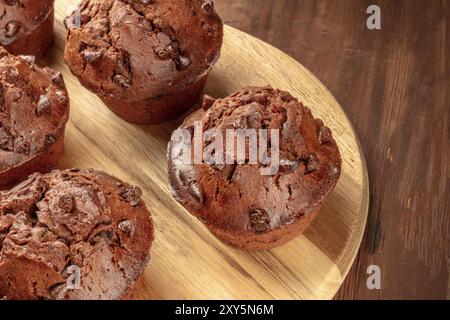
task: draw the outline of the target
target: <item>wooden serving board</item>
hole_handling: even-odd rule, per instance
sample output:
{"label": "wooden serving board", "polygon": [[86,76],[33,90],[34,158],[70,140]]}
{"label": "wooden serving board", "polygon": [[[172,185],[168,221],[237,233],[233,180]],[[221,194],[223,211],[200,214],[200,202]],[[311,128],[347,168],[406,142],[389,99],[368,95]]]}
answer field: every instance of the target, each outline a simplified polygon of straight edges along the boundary
{"label": "wooden serving board", "polygon": [[151,299],[331,299],[342,283],[357,253],[364,231],[368,208],[368,177],[363,155],[351,124],[340,106],[324,86],[304,67],[285,54],[265,43],[230,27],[225,27],[225,39],[221,59],[210,76],[205,92],[215,97],[223,97],[246,85],[270,85],[289,91],[311,108],[315,116],[321,118],[331,128],[338,143],[343,159],[342,175],[336,189],[326,202],[319,216],[306,233],[284,246],[270,251],[249,253],[226,246],[209,233],[207,229],[171,198],[167,182],[166,165],[166,148],[172,131],[178,127],[183,119],[157,126],[139,126],[127,123],[115,115],[94,95],[82,87],[66,66],[63,56],[66,33],[62,21],[77,0],[56,0],[56,42],[52,50],[42,64],[48,65],[63,73],[71,99],[71,114],[66,133],[64,154],[59,164],[59,168],[88,167],[103,170],[133,184],[139,185],[144,190],[144,199],[153,215],[156,231],[150,264],[136,294],[138,298]]}

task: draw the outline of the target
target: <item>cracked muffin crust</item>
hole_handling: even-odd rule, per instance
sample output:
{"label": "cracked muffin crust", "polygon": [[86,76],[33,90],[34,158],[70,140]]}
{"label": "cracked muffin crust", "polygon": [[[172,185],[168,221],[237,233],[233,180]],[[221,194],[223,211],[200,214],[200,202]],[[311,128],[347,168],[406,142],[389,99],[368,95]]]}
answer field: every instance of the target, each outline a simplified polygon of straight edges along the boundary
{"label": "cracked muffin crust", "polygon": [[31,173],[48,171],[56,163],[63,149],[64,133],[69,114],[69,103],[68,94],[61,74],[49,68],[40,68],[34,62],[34,56],[22,56],[16,57],[7,53],[4,48],[0,48],[0,188],[4,187],[24,179]]}
{"label": "cracked muffin crust", "polygon": [[[0,298],[19,300],[26,299],[119,299],[127,297],[142,274],[149,260],[153,234],[153,226],[150,214],[142,200],[140,189],[127,184],[105,173],[91,170],[72,169],[64,171],[54,171],[48,174],[33,174],[28,179],[9,191],[0,191]],[[78,289],[68,286],[71,282],[70,276],[74,269],[78,267],[80,280]]]}
{"label": "cracked muffin crust", "polygon": [[151,124],[160,123],[180,115],[194,104],[206,81],[208,74],[219,57],[223,36],[223,24],[214,10],[213,1],[207,0],[83,0],[76,11],[65,20],[68,33],[65,51],[65,59],[73,74],[77,76],[83,85],[98,95],[109,108],[127,121],[142,124]]}
{"label": "cracked muffin crust", "polygon": [[[225,129],[279,129],[280,168],[277,174],[270,176],[260,175],[261,164],[230,165],[182,164],[172,161],[172,154],[177,154],[181,141],[173,140],[168,144],[169,163],[168,167],[170,188],[175,199],[179,202],[191,213],[198,218],[220,239],[232,245],[249,250],[269,249],[283,244],[299,235],[307,228],[317,215],[324,200],[337,184],[341,169],[341,160],[339,151],[330,129],[325,126],[321,120],[313,118],[311,112],[287,92],[276,90],[270,87],[247,87],[226,98],[216,100],[206,96],[203,101],[203,108],[187,118],[181,127],[193,132],[195,121],[200,121],[204,132],[209,129],[217,129],[224,133]],[[207,147],[203,142],[203,151]]]}
{"label": "cracked muffin crust", "polygon": [[9,52],[15,55],[23,54],[28,55],[33,55],[39,57],[43,56],[53,42],[54,36],[54,0],[0,0],[0,45],[4,46]]}

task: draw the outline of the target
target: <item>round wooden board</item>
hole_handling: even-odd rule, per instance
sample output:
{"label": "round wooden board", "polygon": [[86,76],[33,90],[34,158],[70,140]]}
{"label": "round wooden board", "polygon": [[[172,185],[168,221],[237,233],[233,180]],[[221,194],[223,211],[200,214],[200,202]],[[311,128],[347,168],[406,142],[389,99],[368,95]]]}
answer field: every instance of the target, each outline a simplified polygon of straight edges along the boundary
{"label": "round wooden board", "polygon": [[62,22],[70,7],[78,2],[73,0],[57,0],[56,5],[56,41],[53,49],[43,63],[63,72],[71,99],[71,115],[66,134],[65,152],[59,164],[59,168],[90,167],[103,170],[129,182],[140,186],[144,191],[144,199],[153,215],[156,231],[151,262],[136,292],[136,297],[144,299],[331,299],[337,292],[354,260],[364,232],[368,208],[368,177],[363,155],[351,124],[340,106],[324,86],[307,70],[287,55],[265,43],[230,27],[225,27],[225,39],[221,59],[211,74],[205,92],[215,97],[223,97],[243,86],[270,84],[275,87],[289,91],[311,108],[315,116],[321,118],[332,129],[339,146],[343,160],[342,175],[336,189],[326,202],[318,218],[304,235],[284,246],[270,251],[249,253],[226,246],[209,233],[207,229],[172,199],[167,183],[166,164],[166,148],[172,131],[178,126],[182,119],[158,126],[139,126],[130,124],[120,119],[107,109],[98,98],[83,88],[64,63],[63,54],[66,32]]}

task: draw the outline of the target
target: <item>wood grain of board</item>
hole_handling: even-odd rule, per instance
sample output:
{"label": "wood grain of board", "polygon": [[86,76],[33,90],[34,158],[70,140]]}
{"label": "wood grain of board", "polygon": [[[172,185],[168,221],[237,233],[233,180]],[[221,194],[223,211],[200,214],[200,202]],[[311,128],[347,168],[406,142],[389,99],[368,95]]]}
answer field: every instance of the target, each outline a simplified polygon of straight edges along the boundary
{"label": "wood grain of board", "polygon": [[352,126],[342,109],[330,93],[311,73],[290,57],[269,45],[231,27],[226,27],[222,57],[210,76],[205,91],[214,97],[223,97],[246,85],[270,85],[289,91],[311,108],[315,116],[320,117],[333,131],[343,158],[342,176],[335,190],[327,200],[319,216],[307,232],[285,246],[269,251],[250,253],[231,248],[222,243],[209,233],[206,228],[172,199],[167,183],[166,165],[166,149],[171,133],[180,123],[183,118],[158,126],[138,126],[127,123],[109,111],[98,98],[82,87],[64,63],[63,54],[66,32],[62,22],[68,11],[78,1],[56,0],[56,39],[54,47],[43,63],[63,73],[71,99],[71,114],[66,134],[64,155],[59,163],[59,168],[90,167],[103,170],[141,187],[144,191],[144,199],[153,214],[156,230],[151,262],[139,286],[136,297],[147,299],[329,299],[333,297],[341,285],[355,258],[364,232],[368,207],[368,179],[365,161]]}

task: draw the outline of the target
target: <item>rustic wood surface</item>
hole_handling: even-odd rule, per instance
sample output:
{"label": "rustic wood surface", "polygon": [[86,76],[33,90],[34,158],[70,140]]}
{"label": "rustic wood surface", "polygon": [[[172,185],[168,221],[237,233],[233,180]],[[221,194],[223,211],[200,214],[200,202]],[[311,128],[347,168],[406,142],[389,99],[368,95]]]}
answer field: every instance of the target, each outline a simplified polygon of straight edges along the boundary
{"label": "rustic wood surface", "polygon": [[342,176],[335,190],[325,204],[318,218],[306,233],[283,247],[263,252],[249,253],[226,246],[209,233],[206,228],[172,199],[167,183],[167,172],[166,150],[171,132],[180,124],[181,119],[159,126],[139,126],[130,124],[117,117],[103,105],[97,97],[81,87],[77,79],[72,76],[63,60],[63,53],[66,31],[61,22],[70,4],[77,0],[57,0],[56,5],[56,41],[52,51],[43,63],[49,65],[63,73],[71,99],[71,117],[67,128],[65,150],[58,167],[65,168],[77,166],[99,168],[141,187],[144,191],[144,199],[152,212],[156,226],[156,232],[151,263],[138,290],[136,298],[167,299],[238,299],[243,298],[328,299],[333,297],[341,285],[355,258],[364,232],[368,206],[368,186],[366,166],[351,124],[342,109],[326,88],[308,71],[287,55],[265,43],[227,26],[222,56],[208,80],[206,92],[214,97],[223,97],[246,85],[265,85],[269,83],[278,88],[286,89],[306,103],[333,131],[339,145],[343,160]]}
{"label": "rustic wood surface", "polygon": [[[369,0],[216,0],[216,6],[225,22],[268,42],[288,53],[314,73],[331,91],[347,112],[361,140],[368,164],[371,190],[371,204],[368,224],[362,248],[355,264],[336,298],[341,299],[387,299],[404,298],[441,299],[450,298],[450,250],[449,246],[450,210],[450,93],[450,1],[427,1],[411,0],[389,1]],[[372,264],[380,265],[382,273],[382,290],[369,291],[366,286],[366,268]],[[366,8],[373,3],[381,7],[382,29],[371,31],[366,28]]]}

